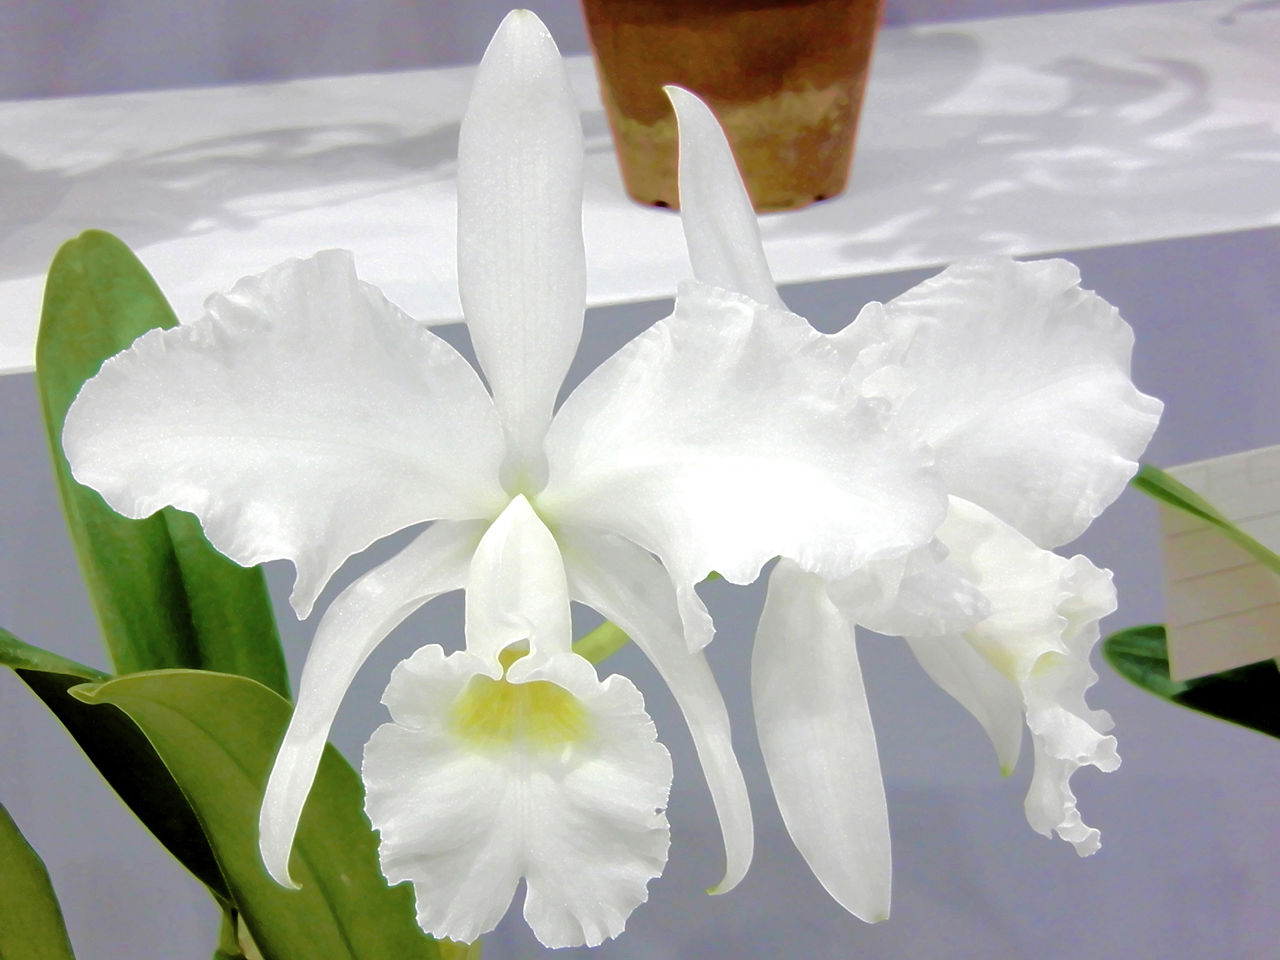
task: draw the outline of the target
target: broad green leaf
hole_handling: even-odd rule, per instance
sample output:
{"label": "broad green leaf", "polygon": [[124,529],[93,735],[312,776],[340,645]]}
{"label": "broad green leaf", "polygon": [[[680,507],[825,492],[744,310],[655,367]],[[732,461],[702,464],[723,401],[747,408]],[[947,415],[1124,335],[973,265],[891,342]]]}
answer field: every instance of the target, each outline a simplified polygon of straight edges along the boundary
{"label": "broad green leaf", "polygon": [[1135,488],[1159,501],[1195,516],[1214,526],[1257,560],[1276,573],[1280,573],[1280,557],[1234,524],[1195,491],[1160,469],[1144,464],[1130,482]]}
{"label": "broad green leaf", "polygon": [[1125,630],[1108,637],[1103,646],[1104,656],[1116,671],[1138,686],[1170,702],[1280,738],[1280,672],[1275,661],[1267,661],[1183,682],[1170,680],[1164,625],[1146,625]]}
{"label": "broad green leaf", "polygon": [[86,681],[99,682],[111,679],[109,675],[25,643],[0,628],[0,663],[10,667],[60,720],[107,782],[164,846],[223,902],[231,897],[197,817],[165,765],[141,731],[124,713],[113,707],[91,707],[67,692]]}
{"label": "broad green leaf", "polygon": [[0,804],[0,957],[4,960],[73,960],[74,956],[57,899],[44,863],[27,842],[4,807]]}
{"label": "broad green leaf", "polygon": [[261,570],[245,570],[210,548],[193,516],[169,509],[140,521],[126,520],[107,507],[98,494],[74,482],[61,449],[61,432],[66,413],[83,382],[95,374],[105,359],[124,349],[149,328],[174,326],[176,318],[150,275],[122,242],[108,234],[91,230],[62,246],[50,267],[36,352],[36,374],[58,487],[82,570],[115,667],[120,674],[167,667],[193,667],[241,674],[258,680],[287,697],[289,691],[286,668]]}
{"label": "broad green leaf", "polygon": [[302,889],[290,891],[275,884],[262,867],[257,844],[258,812],[267,777],[290,714],[289,703],[260,684],[242,677],[198,671],[177,670],[138,674],[76,688],[72,693],[88,704],[110,704],[124,711],[141,727],[186,795],[206,831],[235,903],[265,960],[304,958],[382,960],[438,959],[437,944],[416,927],[412,890],[407,886],[388,887],[378,867],[376,836],[363,812],[363,790],[358,776],[332,747],[327,747],[299,829],[290,871]]}

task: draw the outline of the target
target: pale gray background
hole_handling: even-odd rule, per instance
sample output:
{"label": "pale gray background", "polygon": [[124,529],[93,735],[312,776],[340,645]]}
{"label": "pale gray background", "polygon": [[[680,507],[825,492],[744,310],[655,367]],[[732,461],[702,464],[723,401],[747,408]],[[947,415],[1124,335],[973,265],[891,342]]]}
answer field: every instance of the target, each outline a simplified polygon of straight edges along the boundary
{"label": "pale gray background", "polygon": [[[613,958],[1005,958],[1267,958],[1280,953],[1279,755],[1275,741],[1160,704],[1113,675],[1104,664],[1091,700],[1115,715],[1124,765],[1108,777],[1085,771],[1073,781],[1087,822],[1103,829],[1103,849],[1090,860],[1030,832],[1020,812],[1030,763],[1004,781],[978,726],[922,675],[899,642],[867,635],[861,646],[885,772],[895,844],[894,917],[871,928],[831,904],[791,848],[774,809],[754,741],[747,695],[746,654],[760,593],[721,587],[711,591],[721,632],[710,654],[733,707],[739,747],[756,802],[758,853],[752,873],[736,892],[712,899],[701,892],[719,877],[721,854],[711,806],[675,707],[649,668],[626,651],[608,665],[635,678],[676,761],[671,862],[622,938],[595,952]],[[387,4],[363,3],[8,4],[0,8],[0,92],[24,96],[464,62],[478,57],[504,2]],[[1167,465],[1280,441],[1280,338],[1276,331],[1278,229],[1070,253],[1089,285],[1117,304],[1138,333],[1135,380],[1169,405],[1149,459]],[[11,674],[0,672],[0,797],[48,863],[80,958],[196,960],[212,953],[217,915],[206,895],[132,818],[45,710]],[[30,376],[0,377],[0,622],[20,636],[87,662],[105,666],[46,467],[43,434]],[[1156,524],[1152,504],[1129,492],[1073,548],[1114,569],[1122,603],[1107,629],[1161,619]],[[340,719],[335,742],[352,759],[383,714],[376,701],[391,666],[420,643],[460,636],[460,604],[446,598],[406,624],[363,671]],[[845,322],[865,300],[890,297],[925,275],[913,273],[795,287],[784,291],[791,306],[827,329]],[[576,378],[665,310],[665,303],[591,311]],[[1051,4],[889,2],[891,20],[1010,12]],[[489,960],[543,955],[515,912],[486,943]],[[295,675],[314,624],[297,624],[286,611],[287,569],[269,570]],[[535,5],[569,53],[583,48],[576,5],[562,0]],[[358,571],[341,575],[317,609]]]}

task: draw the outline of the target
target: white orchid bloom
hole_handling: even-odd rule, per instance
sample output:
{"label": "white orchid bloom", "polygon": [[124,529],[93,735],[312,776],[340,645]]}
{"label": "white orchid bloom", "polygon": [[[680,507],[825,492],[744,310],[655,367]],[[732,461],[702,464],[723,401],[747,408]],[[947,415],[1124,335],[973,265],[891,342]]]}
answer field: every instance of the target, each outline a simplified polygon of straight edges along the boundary
{"label": "white orchid bloom", "polygon": [[[873,734],[854,647],[854,624],[905,636],[927,673],[984,724],[1007,771],[1017,759],[1024,719],[1034,738],[1035,768],[1025,810],[1032,827],[1046,835],[1055,830],[1084,856],[1098,847],[1098,833],[1082,824],[1067,780],[1081,764],[1112,771],[1119,763],[1107,715],[1087,708],[1083,693],[1096,679],[1087,659],[1099,636],[1097,620],[1115,607],[1110,577],[1079,556],[1066,561],[1049,550],[1076,537],[1122,491],[1158,422],[1161,403],[1136,391],[1128,373],[1133,334],[1111,305],[1080,287],[1076,269],[1063,261],[1023,263],[997,259],[960,264],[885,305],[870,303],[850,326],[827,339],[860,374],[862,396],[879,395],[894,429],[929,448],[949,495],[948,516],[931,545],[860,569],[853,576],[826,578],[781,560],[773,574],[753,654],[753,697],[761,746],[782,814],[796,845],[833,898],[864,920],[888,916],[891,872],[888,824]],[[708,108],[687,91],[669,87],[679,123],[681,213],[697,278],[781,308],[755,220],[723,133]]]}
{"label": "white orchid bloom", "polygon": [[555,44],[533,14],[516,11],[505,19],[480,66],[459,139],[459,283],[466,320],[490,392],[463,358],[356,277],[350,255],[333,251],[281,265],[210,300],[200,321],[143,336],[86,384],[67,417],[63,442],[76,476],[128,517],[171,505],[197,514],[213,546],[243,565],[288,558],[298,571],[291,603],[305,617],[335,570],[350,556],[398,529],[433,520],[402,552],[345,588],[323,615],[299,684],[297,704],[269,781],[261,816],[261,849],[270,874],[284,884],[296,826],[334,715],[354,675],[376,645],[412,612],[441,593],[466,588],[466,648],[451,655],[429,645],[398,666],[384,697],[394,720],[374,733],[363,760],[368,808],[388,879],[415,883],[420,924],[435,935],[468,941],[494,926],[525,878],[525,918],[546,945],[593,944],[617,934],[666,860],[669,763],[633,685],[617,675],[603,681],[570,647],[569,601],[584,602],[624,629],[657,667],[687,719],[724,833],[726,866],[719,890],[733,888],[752,859],[752,821],[723,702],[700,650],[713,631],[694,587],[713,570],[741,584],[777,555],[824,581],[909,555],[929,540],[945,514],[945,496],[913,444],[884,429],[880,400],[856,398],[860,379],[828,340],[779,308],[695,285],[683,290],[675,311],[601,365],[555,412],[555,398],[579,342],[585,301],[581,206],[583,148],[578,115]]}

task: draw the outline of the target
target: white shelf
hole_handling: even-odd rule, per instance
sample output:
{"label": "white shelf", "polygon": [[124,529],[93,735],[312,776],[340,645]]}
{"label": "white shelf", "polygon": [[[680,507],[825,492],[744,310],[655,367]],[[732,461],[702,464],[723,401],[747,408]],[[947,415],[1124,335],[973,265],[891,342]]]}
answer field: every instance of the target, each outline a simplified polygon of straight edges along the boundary
{"label": "white shelf", "polygon": [[[1031,254],[1280,225],[1280,11],[1274,4],[1194,0],[883,31],[869,84],[852,183],[845,196],[799,212],[764,217],[763,234],[777,278],[787,283],[929,266],[981,253]],[[242,86],[0,103],[0,372],[30,370],[44,271],[58,244],[88,228],[110,229],[139,252],[184,319],[196,317],[205,296],[287,257],[335,246],[355,250],[360,271],[420,320],[442,323],[460,315],[455,285],[453,173],[458,122],[470,83],[471,67]],[[622,192],[590,61],[572,57],[569,65],[581,103],[588,148],[585,225],[592,305],[667,297],[689,271],[676,215],[631,204]]]}

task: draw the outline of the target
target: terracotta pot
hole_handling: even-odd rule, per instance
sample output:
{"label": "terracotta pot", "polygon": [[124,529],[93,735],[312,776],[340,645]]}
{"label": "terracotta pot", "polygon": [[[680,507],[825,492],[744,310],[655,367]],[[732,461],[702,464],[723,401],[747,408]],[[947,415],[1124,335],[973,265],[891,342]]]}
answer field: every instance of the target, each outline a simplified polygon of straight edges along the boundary
{"label": "terracotta pot", "polygon": [[757,211],[796,208],[841,193],[848,177],[859,110],[883,0],[582,0],[601,87],[627,189],[632,198],[644,204],[677,207],[675,118],[661,87],[668,82],[686,87],[707,101],[725,128]]}

